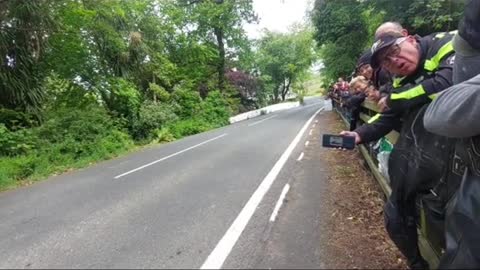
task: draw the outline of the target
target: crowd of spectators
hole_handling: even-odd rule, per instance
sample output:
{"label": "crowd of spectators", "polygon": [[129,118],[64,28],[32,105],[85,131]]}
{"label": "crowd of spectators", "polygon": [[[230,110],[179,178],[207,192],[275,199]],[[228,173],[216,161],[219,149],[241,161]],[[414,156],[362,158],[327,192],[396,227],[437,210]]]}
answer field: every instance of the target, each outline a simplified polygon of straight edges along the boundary
{"label": "crowd of spectators", "polygon": [[[348,83],[341,78],[329,89],[328,95],[336,108],[344,111],[350,123],[350,130],[340,134],[355,137],[356,144],[365,144],[378,141],[393,130],[398,131],[399,136],[389,157],[388,166],[388,176],[392,192],[385,205],[384,212],[386,229],[392,240],[407,259],[409,267],[413,269],[429,269],[429,265],[420,252],[418,244],[419,205],[421,205],[438,233],[444,253],[441,258],[439,268],[451,269],[466,268],[480,268],[480,128],[477,120],[480,116],[480,86],[480,1],[469,0],[457,31],[433,33],[423,37],[412,35],[397,22],[386,22],[376,30],[374,45],[358,58],[355,70]],[[360,112],[365,99],[377,104],[380,112],[358,127]]]}

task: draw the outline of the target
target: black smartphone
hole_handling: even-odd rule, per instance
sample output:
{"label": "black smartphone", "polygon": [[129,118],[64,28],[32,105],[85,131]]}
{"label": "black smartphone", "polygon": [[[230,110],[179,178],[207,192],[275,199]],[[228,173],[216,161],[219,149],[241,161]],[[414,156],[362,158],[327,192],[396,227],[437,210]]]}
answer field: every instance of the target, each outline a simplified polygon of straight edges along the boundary
{"label": "black smartphone", "polygon": [[336,148],[343,148],[351,150],[355,148],[355,137],[349,136],[337,135],[327,134],[323,134],[322,141],[322,145],[323,147]]}

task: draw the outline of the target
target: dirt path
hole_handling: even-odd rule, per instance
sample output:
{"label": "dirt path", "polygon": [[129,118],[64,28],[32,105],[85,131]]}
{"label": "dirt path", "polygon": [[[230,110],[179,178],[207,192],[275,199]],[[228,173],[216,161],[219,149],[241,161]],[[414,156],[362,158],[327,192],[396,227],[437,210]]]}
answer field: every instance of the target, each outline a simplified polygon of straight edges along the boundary
{"label": "dirt path", "polygon": [[[325,202],[326,209],[324,218],[329,240],[323,257],[326,268],[357,269],[361,268],[392,269],[407,268],[403,257],[391,241],[384,228],[383,212],[384,196],[380,188],[370,172],[364,166],[363,158],[358,150],[350,151],[331,149],[319,149],[319,153],[330,169],[328,180],[329,193]],[[320,133],[331,133],[336,134],[345,128],[339,116],[333,112],[325,112],[321,117]]]}

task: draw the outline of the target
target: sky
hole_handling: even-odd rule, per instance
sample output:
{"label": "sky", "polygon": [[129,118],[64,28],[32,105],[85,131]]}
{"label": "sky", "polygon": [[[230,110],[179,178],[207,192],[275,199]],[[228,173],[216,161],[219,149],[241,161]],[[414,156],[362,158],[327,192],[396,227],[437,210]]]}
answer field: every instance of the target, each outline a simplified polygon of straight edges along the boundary
{"label": "sky", "polygon": [[305,17],[306,11],[309,10],[313,2],[312,0],[254,0],[254,9],[259,18],[260,21],[258,25],[250,25],[252,24],[245,25],[245,29],[249,38],[255,39],[260,37],[261,29],[265,28],[271,31],[286,32],[289,26],[295,22],[302,22]]}

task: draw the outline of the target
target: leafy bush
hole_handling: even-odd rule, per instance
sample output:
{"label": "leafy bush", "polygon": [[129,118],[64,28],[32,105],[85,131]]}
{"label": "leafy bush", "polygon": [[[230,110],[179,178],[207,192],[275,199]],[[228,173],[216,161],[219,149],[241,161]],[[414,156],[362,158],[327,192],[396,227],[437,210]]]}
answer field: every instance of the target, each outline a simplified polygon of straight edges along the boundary
{"label": "leafy bush", "polygon": [[209,123],[202,119],[197,117],[198,118],[195,118],[183,120],[176,122],[169,126],[172,135],[176,138],[181,138],[185,136],[193,135],[199,133],[204,132],[212,128],[212,127]]}
{"label": "leafy bush", "polygon": [[0,123],[2,123],[10,130],[16,130],[22,128],[31,127],[35,125],[37,121],[35,121],[33,116],[25,113],[12,110],[3,108],[0,108]]}
{"label": "leafy bush", "polygon": [[171,133],[170,128],[166,127],[164,128],[158,129],[154,131],[154,138],[155,138],[157,142],[170,142],[175,140],[175,136]]}
{"label": "leafy bush", "polygon": [[155,103],[148,101],[142,104],[139,111],[139,115],[137,119],[133,122],[133,134],[136,139],[144,139],[152,137],[155,130],[160,129],[169,123],[178,120],[178,116],[174,112],[175,108],[171,105],[166,104],[162,103]]}
{"label": "leafy bush", "polygon": [[123,117],[130,118],[136,115],[140,106],[141,102],[140,95],[137,88],[133,83],[121,78],[113,78],[108,80],[108,85],[104,86],[101,91],[102,97],[110,111]]}
{"label": "leafy bush", "polygon": [[45,110],[48,111],[53,109],[57,109],[61,107],[74,108],[83,108],[88,106],[92,104],[96,104],[99,97],[94,91],[88,90],[78,84],[78,81],[76,84],[69,80],[64,79],[60,78],[57,74],[54,73],[45,79],[43,88],[44,87],[46,94]]}
{"label": "leafy bush", "polygon": [[187,119],[187,118],[195,116],[200,112],[202,100],[198,92],[194,91],[190,91],[182,89],[178,89],[173,92],[172,97],[173,101],[176,105],[175,113],[182,119]]}
{"label": "leafy bush", "polygon": [[63,108],[49,113],[47,118],[43,125],[37,128],[29,129],[23,129],[13,132],[0,123],[0,154],[4,156],[0,158],[0,189],[11,186],[15,186],[16,181],[31,177],[46,176],[54,172],[62,171],[69,168],[83,166],[95,161],[110,158],[133,147],[133,142],[129,135],[121,130],[102,107],[92,105],[85,109],[67,109]]}
{"label": "leafy bush", "polygon": [[15,185],[17,181],[24,179],[34,174],[35,170],[38,165],[36,156],[29,156],[5,157],[0,158],[0,168],[2,168],[0,171],[0,189],[1,189]]}
{"label": "leafy bush", "polygon": [[222,95],[219,91],[213,91],[208,94],[202,105],[202,113],[199,115],[212,126],[217,127],[225,125],[229,123],[230,112],[229,111],[229,105],[226,99]]}
{"label": "leafy bush", "polygon": [[115,127],[115,123],[112,119],[102,107],[95,105],[90,105],[84,109],[72,108],[60,108],[57,110],[49,112],[46,120],[41,127],[37,130],[39,138],[50,143],[60,143],[66,140],[71,139],[76,142],[92,142],[96,140],[100,137],[106,137]]}
{"label": "leafy bush", "polygon": [[170,100],[170,93],[160,86],[156,84],[152,83],[149,83],[149,88],[152,93],[157,97],[159,101],[164,102],[166,102]]}
{"label": "leafy bush", "polygon": [[38,142],[33,134],[31,129],[20,129],[16,131],[10,131],[4,124],[0,124],[0,156],[13,156],[18,155],[25,154],[29,151],[35,148]]}
{"label": "leafy bush", "polygon": [[124,149],[133,143],[127,134],[119,129],[117,124],[107,113],[104,109],[98,106],[92,105],[85,110],[73,109],[68,110],[62,109],[51,113],[50,117],[38,130],[38,137],[46,142],[52,143],[58,154],[62,155],[66,154],[71,155],[75,159],[79,159],[88,156],[95,155],[100,156],[116,152],[119,149]]}

